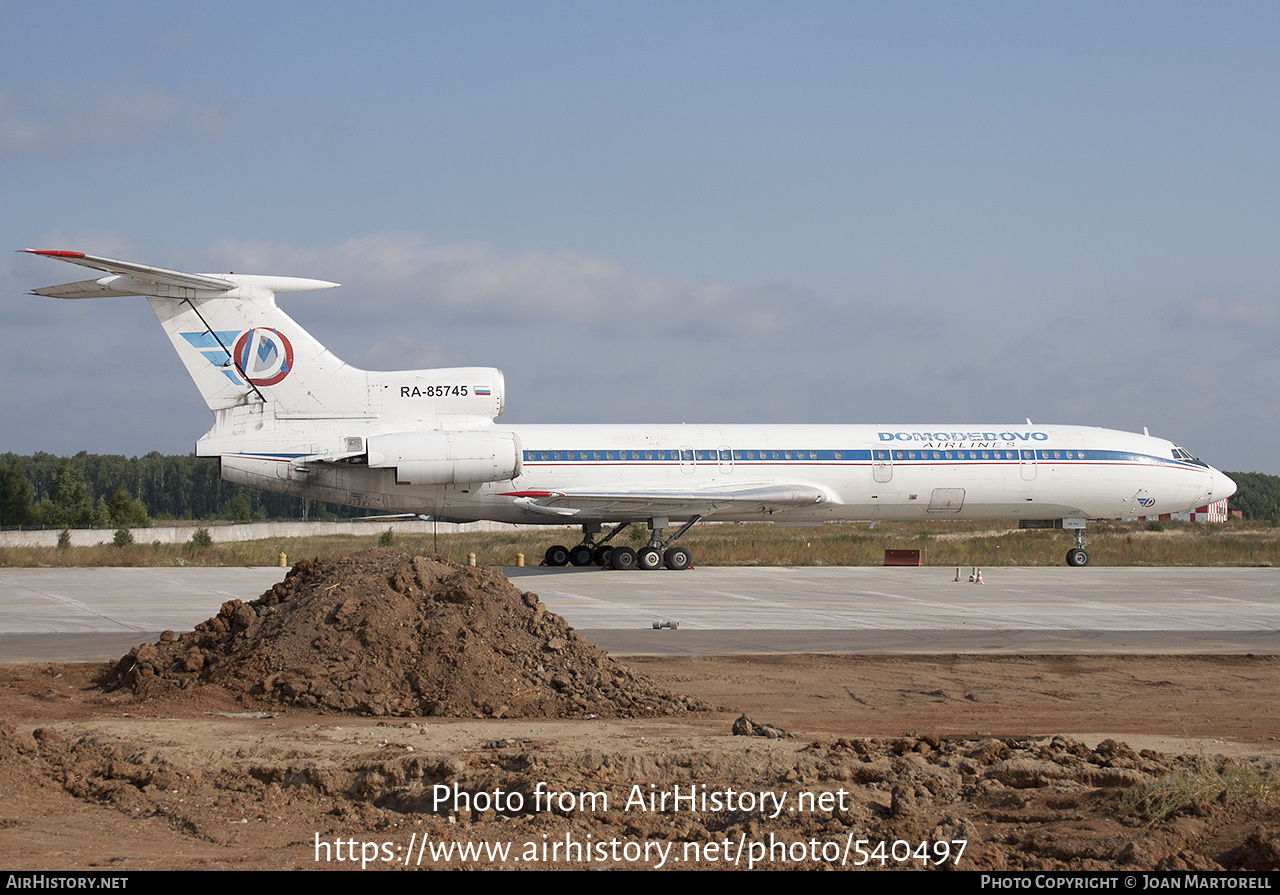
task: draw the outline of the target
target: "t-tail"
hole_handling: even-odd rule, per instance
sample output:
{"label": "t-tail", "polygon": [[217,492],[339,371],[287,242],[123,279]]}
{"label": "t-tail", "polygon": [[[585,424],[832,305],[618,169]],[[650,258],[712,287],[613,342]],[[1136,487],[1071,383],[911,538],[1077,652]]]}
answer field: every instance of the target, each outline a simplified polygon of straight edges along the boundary
{"label": "t-tail", "polygon": [[491,368],[457,368],[383,373],[362,370],[344,363],[276,306],[276,293],[330,289],[339,284],[315,279],[229,274],[192,274],[68,251],[24,250],[107,273],[104,277],[33,290],[34,294],[67,299],[145,296],[214,416],[214,425],[196,444],[199,456],[254,456],[289,459],[295,466],[310,461],[377,461],[368,442],[377,436],[379,448],[397,433],[488,428],[502,410],[504,383],[501,371]]}

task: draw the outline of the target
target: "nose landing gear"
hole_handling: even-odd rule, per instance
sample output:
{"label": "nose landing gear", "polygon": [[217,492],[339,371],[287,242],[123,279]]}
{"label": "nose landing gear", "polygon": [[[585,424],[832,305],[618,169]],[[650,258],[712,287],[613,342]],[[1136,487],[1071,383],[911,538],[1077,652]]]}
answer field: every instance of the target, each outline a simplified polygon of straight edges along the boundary
{"label": "nose landing gear", "polygon": [[1067,555],[1066,559],[1068,566],[1080,567],[1089,565],[1090,555],[1085,549],[1078,547],[1070,550]]}
{"label": "nose landing gear", "polygon": [[[1068,566],[1077,567],[1087,566],[1090,561],[1090,556],[1084,546],[1083,533],[1084,535],[1084,527],[1083,520],[1080,520],[1081,524],[1075,528],[1076,546],[1069,550],[1066,556],[1066,561]],[[1066,523],[1074,520],[1064,520],[1064,527],[1066,527]]]}

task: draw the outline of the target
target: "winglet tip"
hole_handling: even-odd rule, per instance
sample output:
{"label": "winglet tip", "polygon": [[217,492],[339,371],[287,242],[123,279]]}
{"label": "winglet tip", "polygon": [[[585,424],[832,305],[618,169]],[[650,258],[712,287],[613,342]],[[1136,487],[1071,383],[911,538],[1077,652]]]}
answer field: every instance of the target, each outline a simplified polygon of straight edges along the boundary
{"label": "winglet tip", "polygon": [[43,250],[23,249],[22,252],[34,254],[43,256],[59,258],[82,258],[86,257],[84,253],[74,251],[60,250]]}

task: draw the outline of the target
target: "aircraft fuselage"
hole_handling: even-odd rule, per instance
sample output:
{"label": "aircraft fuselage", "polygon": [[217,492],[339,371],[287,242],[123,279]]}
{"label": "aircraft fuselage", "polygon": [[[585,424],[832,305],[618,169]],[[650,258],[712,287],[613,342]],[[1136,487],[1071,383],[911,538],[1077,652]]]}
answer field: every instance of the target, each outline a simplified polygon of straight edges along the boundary
{"label": "aircraft fuselage", "polygon": [[[586,521],[641,521],[659,514],[677,522],[695,515],[724,520],[825,521],[865,520],[1121,518],[1184,510],[1209,503],[1235,490],[1230,480],[1209,466],[1175,457],[1176,446],[1164,439],[1113,430],[1072,426],[758,425],[535,425],[501,427],[516,434],[521,448],[521,472],[514,479],[469,485],[425,486],[397,482],[396,469],[374,469],[360,465],[299,465],[292,456],[223,456],[224,474],[230,479],[268,489],[386,512],[416,512],[454,521],[492,520],[528,524],[575,524]],[[521,505],[518,498],[538,495],[541,506],[554,505],[554,494],[563,491],[689,494],[690,510],[601,501],[560,517]],[[811,504],[781,508],[714,501],[716,490],[756,486],[809,485],[821,493]]]}

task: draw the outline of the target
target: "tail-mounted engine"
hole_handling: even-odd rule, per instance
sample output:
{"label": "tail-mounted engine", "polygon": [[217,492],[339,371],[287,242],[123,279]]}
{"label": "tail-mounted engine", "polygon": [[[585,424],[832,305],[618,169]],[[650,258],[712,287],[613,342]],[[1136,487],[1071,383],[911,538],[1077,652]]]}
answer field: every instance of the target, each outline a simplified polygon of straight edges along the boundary
{"label": "tail-mounted engine", "polygon": [[425,485],[473,484],[511,480],[521,473],[521,446],[514,432],[490,430],[435,430],[374,436],[367,440],[368,466],[372,468],[395,468],[397,482],[404,484]]}

